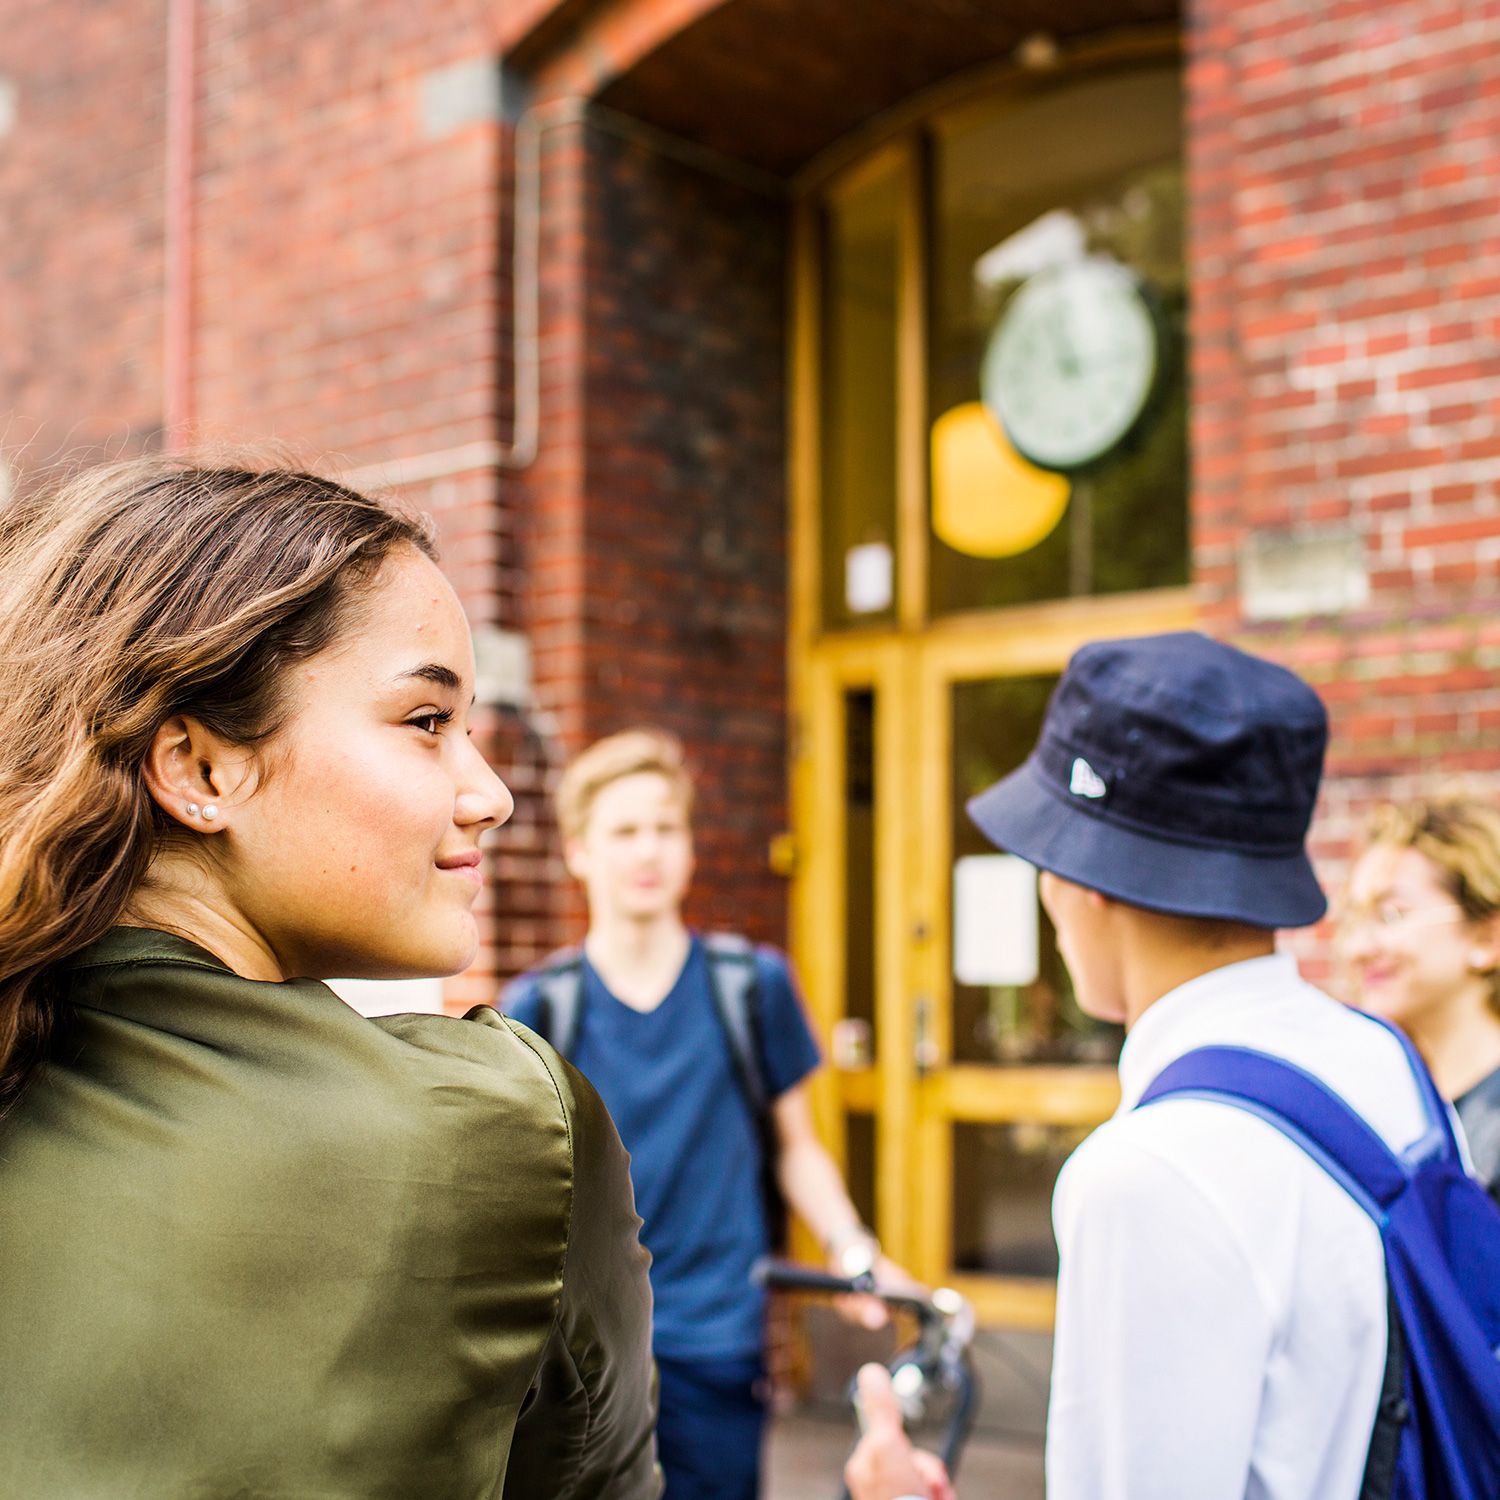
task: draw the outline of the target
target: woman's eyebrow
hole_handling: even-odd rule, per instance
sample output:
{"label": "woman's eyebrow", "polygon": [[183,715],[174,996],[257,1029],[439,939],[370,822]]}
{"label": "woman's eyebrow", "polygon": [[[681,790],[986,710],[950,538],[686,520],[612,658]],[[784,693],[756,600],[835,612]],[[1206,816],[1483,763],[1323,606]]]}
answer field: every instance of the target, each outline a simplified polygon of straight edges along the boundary
{"label": "woman's eyebrow", "polygon": [[426,662],[400,675],[397,680],[402,681],[413,678],[428,681],[451,691],[458,692],[462,686],[462,680],[457,673],[445,665],[435,662]]}

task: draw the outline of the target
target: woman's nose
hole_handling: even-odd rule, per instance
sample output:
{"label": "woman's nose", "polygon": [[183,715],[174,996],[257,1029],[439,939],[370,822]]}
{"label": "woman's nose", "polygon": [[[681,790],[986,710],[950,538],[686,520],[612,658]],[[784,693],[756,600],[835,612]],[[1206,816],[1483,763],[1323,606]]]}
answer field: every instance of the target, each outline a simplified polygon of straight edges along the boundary
{"label": "woman's nose", "polygon": [[460,826],[486,828],[502,825],[510,818],[514,810],[514,799],[506,784],[470,742],[468,746],[470,761],[468,774],[456,800],[455,820]]}

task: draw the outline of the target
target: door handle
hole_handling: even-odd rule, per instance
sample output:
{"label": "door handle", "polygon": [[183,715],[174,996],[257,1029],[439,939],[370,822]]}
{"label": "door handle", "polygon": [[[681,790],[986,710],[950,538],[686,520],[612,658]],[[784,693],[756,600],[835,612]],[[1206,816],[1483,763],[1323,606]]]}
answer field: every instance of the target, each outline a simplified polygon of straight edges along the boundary
{"label": "door handle", "polygon": [[933,1002],[929,996],[919,996],[914,1003],[914,1042],[913,1055],[916,1073],[920,1079],[941,1065],[942,1061],[941,1051],[933,1030]]}
{"label": "door handle", "polygon": [[834,1066],[842,1071],[857,1071],[871,1066],[874,1060],[872,1027],[867,1019],[846,1017],[834,1023],[831,1039],[831,1055]]}

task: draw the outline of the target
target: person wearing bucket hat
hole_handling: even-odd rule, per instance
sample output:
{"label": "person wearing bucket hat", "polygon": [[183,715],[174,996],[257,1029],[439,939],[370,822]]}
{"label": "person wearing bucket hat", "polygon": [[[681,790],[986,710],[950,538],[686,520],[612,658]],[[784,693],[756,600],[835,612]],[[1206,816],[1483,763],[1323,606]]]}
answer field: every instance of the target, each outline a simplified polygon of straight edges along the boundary
{"label": "person wearing bucket hat", "polygon": [[[1315,923],[1327,907],[1303,845],[1319,786],[1328,723],[1318,696],[1290,671],[1193,632],[1090,643],[1076,653],[1052,695],[1038,743],[1023,766],[969,802],[969,816],[994,844],[1040,869],[1040,889],[1083,1010],[1125,1026],[1119,1111],[1076,1149],[1059,1176],[1052,1207],[1061,1263],[1045,1460],[1049,1500],[1190,1496],[1197,1500],[1357,1500],[1378,1458],[1372,1435],[1386,1375],[1388,1302],[1381,1234],[1368,1214],[1310,1155],[1262,1117],[1223,1100],[1176,1095],[1136,1108],[1166,1065],[1204,1046],[1251,1048],[1293,1062],[1340,1096],[1397,1152],[1424,1134],[1423,1098],[1399,1040],[1301,980],[1292,957],[1275,952],[1275,930]],[[874,1472],[905,1474],[911,1494],[930,1495],[893,1453],[856,1453],[849,1470],[853,1500],[893,1500],[904,1488],[852,1482]],[[892,1424],[875,1428],[889,1451]],[[865,1399],[884,1398],[875,1376]]]}
{"label": "person wearing bucket hat", "polygon": [[1186,632],[1143,639],[1095,642],[1077,651],[1050,702],[1038,744],[1020,769],[968,802],[969,817],[992,842],[1061,878],[1148,910],[1272,929],[1307,926],[1323,917],[1327,904],[1303,845],[1317,795],[1327,735],[1327,717],[1317,695],[1290,671],[1194,633]]}

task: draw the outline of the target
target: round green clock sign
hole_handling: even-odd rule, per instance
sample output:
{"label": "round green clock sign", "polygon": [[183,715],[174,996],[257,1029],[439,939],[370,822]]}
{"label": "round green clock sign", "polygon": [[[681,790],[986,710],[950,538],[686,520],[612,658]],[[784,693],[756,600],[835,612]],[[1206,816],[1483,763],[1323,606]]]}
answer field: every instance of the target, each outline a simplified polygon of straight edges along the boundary
{"label": "round green clock sign", "polygon": [[1113,260],[1093,257],[1049,267],[1028,279],[1010,299],[988,343],[981,370],[981,397],[1018,452],[1037,466],[1065,472],[1086,468],[1105,456],[1131,432],[1149,402],[1160,367],[1159,329],[1143,288],[1129,270]]}

